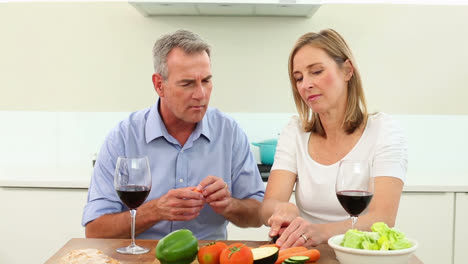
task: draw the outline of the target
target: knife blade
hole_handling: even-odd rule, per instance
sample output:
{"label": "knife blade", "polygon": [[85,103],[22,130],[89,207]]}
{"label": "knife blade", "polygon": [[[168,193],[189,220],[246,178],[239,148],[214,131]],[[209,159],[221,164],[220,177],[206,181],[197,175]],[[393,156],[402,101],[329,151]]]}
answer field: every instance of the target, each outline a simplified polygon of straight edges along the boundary
{"label": "knife blade", "polygon": [[277,240],[279,237],[279,235],[277,235],[273,237],[272,238],[270,242],[270,244],[275,244]]}

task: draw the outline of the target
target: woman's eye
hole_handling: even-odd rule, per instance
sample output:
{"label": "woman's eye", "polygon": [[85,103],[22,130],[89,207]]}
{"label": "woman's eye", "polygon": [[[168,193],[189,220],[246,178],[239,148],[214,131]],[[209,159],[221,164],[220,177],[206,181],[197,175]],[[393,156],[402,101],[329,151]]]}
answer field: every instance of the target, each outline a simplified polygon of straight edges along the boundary
{"label": "woman's eye", "polygon": [[295,79],[296,83],[301,82],[303,78],[297,78]]}
{"label": "woman's eye", "polygon": [[318,75],[323,72],[323,70],[320,70],[312,72],[312,74],[317,75]]}

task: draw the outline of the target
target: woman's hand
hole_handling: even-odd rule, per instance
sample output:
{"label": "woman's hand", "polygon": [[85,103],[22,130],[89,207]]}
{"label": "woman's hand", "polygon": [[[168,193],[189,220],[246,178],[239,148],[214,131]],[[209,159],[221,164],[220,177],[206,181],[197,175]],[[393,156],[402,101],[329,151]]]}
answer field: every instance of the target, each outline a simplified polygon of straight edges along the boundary
{"label": "woman's hand", "polygon": [[287,227],[295,218],[299,216],[299,212],[298,208],[294,204],[287,202],[278,203],[275,207],[274,212],[268,220],[268,224],[270,227],[269,237],[274,237],[281,234],[284,230],[284,227]]}
{"label": "woman's hand", "polygon": [[277,245],[284,249],[291,247],[302,246],[308,247],[309,246],[315,246],[319,244],[325,242],[326,238],[322,229],[323,225],[317,224],[311,224],[301,217],[296,217],[288,226],[282,233],[276,242]]}

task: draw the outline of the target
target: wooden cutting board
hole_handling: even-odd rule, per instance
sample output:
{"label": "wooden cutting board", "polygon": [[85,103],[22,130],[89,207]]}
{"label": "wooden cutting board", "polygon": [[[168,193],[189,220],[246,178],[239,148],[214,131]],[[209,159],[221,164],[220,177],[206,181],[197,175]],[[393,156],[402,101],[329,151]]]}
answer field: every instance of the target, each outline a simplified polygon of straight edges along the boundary
{"label": "wooden cutting board", "polygon": [[[157,244],[158,240],[136,240],[137,245],[151,249],[148,253],[139,255],[126,255],[115,252],[117,248],[126,246],[130,244],[130,239],[96,239],[74,238],[70,240],[45,263],[48,264],[55,264],[59,263],[60,259],[70,251],[75,249],[94,248],[100,250],[107,255],[119,261],[123,264],[161,264],[155,257],[155,252],[154,250]],[[317,264],[339,264],[335,257],[334,251],[326,244],[322,244],[315,248],[320,251],[321,256]],[[256,247],[269,243],[266,241],[223,241],[228,245],[239,242],[247,245],[250,247]],[[410,264],[423,264],[413,255],[409,263]],[[203,245],[211,241],[200,240],[198,245]],[[197,259],[192,263],[198,264]]]}

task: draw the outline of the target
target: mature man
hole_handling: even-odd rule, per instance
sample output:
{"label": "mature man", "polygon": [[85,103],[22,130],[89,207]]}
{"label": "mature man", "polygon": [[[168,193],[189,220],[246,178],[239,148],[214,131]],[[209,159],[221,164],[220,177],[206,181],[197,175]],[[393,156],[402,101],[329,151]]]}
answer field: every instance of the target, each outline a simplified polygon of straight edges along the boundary
{"label": "mature man", "polygon": [[240,227],[262,226],[258,213],[264,194],[264,186],[249,145],[247,137],[234,120],[216,109],[208,107],[212,86],[212,77],[209,45],[197,35],[189,31],[181,30],[162,37],[154,44],[153,53],[155,72],[152,79],[159,100],[149,108],[133,113],[110,132],[101,148],[95,167],[88,194],[88,201],[84,209],[82,223],[86,228],[86,237],[117,238],[130,237],[130,214],[117,195],[113,185],[113,175],[116,161],[119,156],[148,156],[153,180],[151,192],[145,203],[138,208],[135,231],[139,239],[158,239],[175,230],[183,228],[189,229],[200,239],[225,239],[228,220]]}

